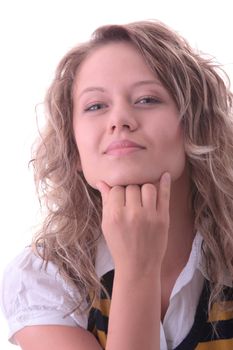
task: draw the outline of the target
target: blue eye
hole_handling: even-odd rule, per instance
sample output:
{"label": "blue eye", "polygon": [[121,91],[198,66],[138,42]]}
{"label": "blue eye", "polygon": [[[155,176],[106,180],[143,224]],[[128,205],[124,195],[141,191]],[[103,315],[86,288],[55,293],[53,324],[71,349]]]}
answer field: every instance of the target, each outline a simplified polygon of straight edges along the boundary
{"label": "blue eye", "polygon": [[94,104],[93,104],[84,109],[85,112],[92,112],[97,111],[106,107],[106,105],[101,103],[96,103]]}
{"label": "blue eye", "polygon": [[144,105],[148,104],[146,105],[157,104],[161,102],[161,101],[156,98],[152,96],[146,96],[144,97],[143,97],[136,101],[137,104],[146,104]]}

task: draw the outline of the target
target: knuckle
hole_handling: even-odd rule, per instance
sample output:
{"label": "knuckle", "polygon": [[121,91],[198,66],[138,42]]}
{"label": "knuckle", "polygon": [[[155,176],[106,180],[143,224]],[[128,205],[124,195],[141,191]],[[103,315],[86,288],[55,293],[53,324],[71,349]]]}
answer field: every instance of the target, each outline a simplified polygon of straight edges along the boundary
{"label": "knuckle", "polygon": [[110,190],[111,194],[122,192],[123,189],[122,186],[118,185],[115,186],[111,188],[113,189]]}
{"label": "knuckle", "polygon": [[128,189],[135,189],[139,188],[139,186],[134,184],[131,184],[126,187]]}
{"label": "knuckle", "polygon": [[126,192],[129,193],[135,192],[135,191],[139,190],[139,186],[137,185],[128,185],[126,188]]}
{"label": "knuckle", "polygon": [[155,190],[156,189],[154,185],[150,183],[145,183],[147,184],[143,184],[142,188],[145,189],[151,190]]}
{"label": "knuckle", "polygon": [[146,193],[148,193],[155,194],[156,192],[156,188],[153,184],[147,183],[149,184],[144,184],[142,187],[142,191]]}

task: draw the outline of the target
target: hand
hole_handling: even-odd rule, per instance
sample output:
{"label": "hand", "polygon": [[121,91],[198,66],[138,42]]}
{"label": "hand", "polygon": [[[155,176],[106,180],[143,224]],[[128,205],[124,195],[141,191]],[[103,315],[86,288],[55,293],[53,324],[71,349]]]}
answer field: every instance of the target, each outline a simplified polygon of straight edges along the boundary
{"label": "hand", "polygon": [[138,274],[152,273],[157,267],[160,269],[167,245],[169,222],[169,206],[171,182],[169,173],[164,173],[159,182],[158,189],[152,184],[145,184],[141,186],[135,185],[109,187],[105,182],[98,182],[97,187],[101,193],[103,205],[102,230],[115,263],[115,270],[136,272]]}

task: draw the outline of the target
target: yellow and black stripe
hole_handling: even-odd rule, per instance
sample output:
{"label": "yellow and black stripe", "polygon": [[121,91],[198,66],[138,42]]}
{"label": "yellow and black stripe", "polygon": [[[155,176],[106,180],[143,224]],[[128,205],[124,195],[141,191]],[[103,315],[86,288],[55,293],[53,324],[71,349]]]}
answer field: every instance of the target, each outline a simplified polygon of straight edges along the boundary
{"label": "yellow and black stripe", "polygon": [[[91,310],[89,315],[88,324],[88,330],[92,332],[95,336],[103,349],[105,349],[108,329],[108,321],[110,306],[110,301],[104,292],[102,292],[100,299],[94,306]],[[103,276],[101,281],[103,285],[106,289],[110,297],[112,297],[112,291],[114,275],[114,270],[111,270]]]}
{"label": "yellow and black stripe", "polygon": [[[223,311],[226,305],[228,310],[233,304],[233,288],[225,288],[223,295],[223,300],[222,305],[214,305],[209,315],[208,313],[209,285],[208,281],[205,281],[203,291],[200,298],[195,317],[194,323],[188,335],[174,350],[233,350],[233,311]],[[91,309],[88,322],[88,330],[92,332],[96,337],[103,349],[105,349],[108,329],[108,320],[110,305],[110,301],[103,292],[100,299],[96,305]],[[102,278],[102,281],[111,298],[114,275],[114,270],[107,272]]]}
{"label": "yellow and black stripe", "polygon": [[191,349],[200,350],[233,350],[233,311],[224,311],[233,305],[233,288],[226,288],[223,293],[223,300],[222,305],[218,304],[214,304],[209,314],[208,313],[208,302],[210,293],[209,290],[209,285],[208,281],[206,281],[200,298],[195,317],[194,323],[189,333],[179,346],[173,350],[187,350]]}

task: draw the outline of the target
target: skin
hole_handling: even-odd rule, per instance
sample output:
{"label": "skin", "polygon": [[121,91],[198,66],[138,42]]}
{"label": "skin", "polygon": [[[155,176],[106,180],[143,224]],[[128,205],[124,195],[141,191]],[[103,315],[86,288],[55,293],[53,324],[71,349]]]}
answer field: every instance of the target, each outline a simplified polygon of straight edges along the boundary
{"label": "skin", "polygon": [[[124,186],[134,184],[157,183],[163,172],[168,171],[174,181],[180,177],[184,169],[185,163],[185,155],[182,131],[179,120],[179,113],[174,101],[157,77],[148,67],[141,56],[134,47],[126,43],[114,43],[102,47],[94,51],[83,63],[78,73],[74,88],[74,132],[81,160],[81,168],[89,184],[94,188],[100,180],[105,182],[111,187],[118,185]],[[121,153],[117,154],[106,153],[106,149],[113,141],[127,139],[137,143],[144,148],[126,155]]]}
{"label": "skin", "polygon": [[[172,98],[135,48],[129,44],[121,42],[108,44],[97,49],[88,56],[77,73],[74,89],[74,106],[73,127],[80,158],[79,170],[83,172],[89,184],[100,191],[103,204],[102,230],[115,263],[115,275],[109,321],[109,330],[106,350],[112,350],[155,350],[160,348],[160,321],[163,317],[168,306],[170,294],[176,279],[187,261],[193,240],[193,218],[188,205],[189,185],[189,173],[185,158],[183,134],[178,118],[178,110]],[[93,336],[84,329],[59,326],[28,326],[16,334],[16,339],[23,349],[53,350],[65,348],[71,350],[96,350],[101,349]],[[129,150],[124,146],[113,152],[106,152],[111,141],[126,139],[138,143],[141,147]],[[141,314],[146,314],[142,325]],[[46,338],[50,345],[46,347]],[[42,331],[43,339],[39,338]],[[37,347],[31,347],[35,342]]]}

